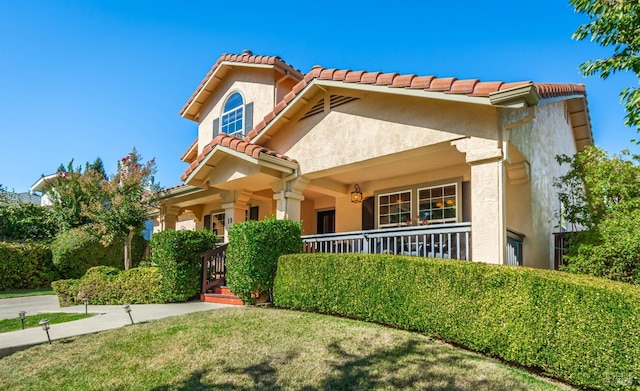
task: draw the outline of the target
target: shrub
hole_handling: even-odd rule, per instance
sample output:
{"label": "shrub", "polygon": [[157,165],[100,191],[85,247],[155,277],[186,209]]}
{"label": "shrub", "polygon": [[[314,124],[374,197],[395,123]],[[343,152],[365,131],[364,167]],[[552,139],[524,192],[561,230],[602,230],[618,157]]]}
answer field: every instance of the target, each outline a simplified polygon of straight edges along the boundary
{"label": "shrub", "polygon": [[53,216],[48,208],[38,205],[16,201],[3,202],[0,199],[0,240],[15,241],[42,240],[49,240],[54,237],[58,230]]}
{"label": "shrub", "polygon": [[50,283],[58,277],[52,262],[51,252],[47,244],[38,242],[22,243],[16,243],[0,242],[0,290],[15,289],[26,289],[48,287]]}
{"label": "shrub", "polygon": [[216,236],[208,230],[190,231],[184,231],[165,231],[154,234],[151,239],[150,244],[152,250],[151,263],[158,267],[162,278],[162,289],[164,301],[172,302],[179,302],[188,300],[200,292],[201,276],[201,266],[200,253],[216,246]]}
{"label": "shrub", "polygon": [[82,304],[84,298],[90,298],[90,304],[98,305],[119,304],[137,304],[160,303],[164,302],[161,291],[161,275],[157,267],[140,267],[123,271],[113,267],[99,266],[88,270],[86,274],[79,279],[71,279],[54,281],[51,285],[58,296],[61,306],[66,306]]}
{"label": "shrub", "polygon": [[[78,278],[86,273],[89,268],[102,265],[107,266],[116,267],[120,269],[124,267],[123,261],[124,247],[124,238],[114,241],[112,245],[106,247],[100,243],[100,239],[96,236],[91,234],[87,229],[79,228],[75,228],[70,230],[62,232],[53,240],[51,247],[54,263],[61,275],[66,278]],[[143,256],[146,245],[146,242],[141,235],[136,235],[134,242],[134,265],[138,264]]]}
{"label": "shrub", "polygon": [[275,217],[259,221],[247,221],[235,224],[229,230],[229,245],[226,256],[227,273],[226,274],[227,284],[232,291],[246,303],[253,303],[255,294],[270,293],[273,288],[273,284],[276,273],[278,257],[284,254],[298,253],[302,250],[301,229],[300,223],[287,220],[275,220]]}
{"label": "shrub", "polygon": [[593,277],[550,271],[462,262],[385,255],[347,254],[303,254],[280,257],[274,288],[274,302],[278,306],[336,314],[423,332],[520,365],[539,368],[545,373],[576,385],[606,389],[636,389],[640,384],[640,291],[638,287]]}

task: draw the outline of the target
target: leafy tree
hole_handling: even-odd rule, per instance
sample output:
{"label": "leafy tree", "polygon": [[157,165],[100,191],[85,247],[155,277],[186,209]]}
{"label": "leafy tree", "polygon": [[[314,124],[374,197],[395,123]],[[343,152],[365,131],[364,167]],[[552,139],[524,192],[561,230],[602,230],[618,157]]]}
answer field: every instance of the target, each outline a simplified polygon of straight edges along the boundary
{"label": "leafy tree", "polygon": [[91,220],[93,229],[101,236],[104,246],[109,244],[121,235],[125,235],[124,262],[125,269],[129,269],[131,265],[131,243],[135,233],[141,230],[150,213],[150,208],[155,201],[159,187],[151,181],[156,169],[154,159],[143,164],[141,155],[134,149],[118,163],[118,172],[107,181],[97,170],[89,170],[81,177],[82,187],[86,194],[98,194],[97,202],[89,202],[83,214]]}
{"label": "leafy tree", "polygon": [[0,202],[0,240],[15,241],[42,240],[47,240],[53,238],[57,232],[57,226],[53,217],[48,208],[29,203],[18,201]]}
{"label": "leafy tree", "polygon": [[[589,23],[581,25],[573,35],[574,39],[583,40],[588,37],[594,42],[605,47],[613,46],[614,54],[607,58],[588,61],[580,65],[579,69],[587,77],[598,73],[602,79],[606,79],[612,74],[619,71],[632,71],[640,80],[640,2],[636,0],[570,0],[570,3],[578,13],[586,14],[591,20]],[[640,90],[636,87],[628,87],[621,92],[621,100],[627,111],[625,125],[636,127],[640,133]]]}
{"label": "leafy tree", "polygon": [[573,230],[582,230],[570,235],[568,252],[565,257],[568,271],[589,274],[627,282],[640,283],[640,156],[633,156],[626,150],[619,156],[609,157],[606,152],[596,147],[589,147],[572,157],[564,155],[558,156],[557,160],[561,165],[568,164],[569,168],[566,174],[554,180],[554,186],[558,189],[566,220],[572,224]]}

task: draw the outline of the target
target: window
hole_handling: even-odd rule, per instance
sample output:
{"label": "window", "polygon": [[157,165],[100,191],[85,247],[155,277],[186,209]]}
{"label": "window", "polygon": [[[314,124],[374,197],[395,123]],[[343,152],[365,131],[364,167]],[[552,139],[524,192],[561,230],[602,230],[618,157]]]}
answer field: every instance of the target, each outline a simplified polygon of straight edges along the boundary
{"label": "window", "polygon": [[205,229],[209,229],[215,234],[222,237],[224,236],[225,218],[225,212],[216,212],[218,213],[213,213],[209,215],[204,215],[204,225]]}
{"label": "window", "polygon": [[235,92],[229,96],[223,108],[223,112],[221,118],[221,126],[220,131],[225,134],[234,135],[243,134],[244,128],[243,118],[244,116],[244,103],[241,93]]}
{"label": "window", "polygon": [[379,211],[378,218],[378,227],[384,227],[397,226],[410,224],[412,215],[411,200],[411,190],[406,191],[379,195],[378,198]]}
{"label": "window", "polygon": [[419,218],[421,221],[428,220],[429,223],[440,222],[457,222],[457,184],[446,184],[446,185],[424,188],[418,190],[418,200]]}

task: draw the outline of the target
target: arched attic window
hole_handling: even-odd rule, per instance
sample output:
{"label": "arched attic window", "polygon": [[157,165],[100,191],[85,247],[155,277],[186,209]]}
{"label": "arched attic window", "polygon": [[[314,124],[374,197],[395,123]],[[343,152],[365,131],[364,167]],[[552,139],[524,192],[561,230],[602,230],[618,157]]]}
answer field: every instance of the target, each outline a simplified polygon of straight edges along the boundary
{"label": "arched attic window", "polygon": [[246,105],[242,96],[239,92],[233,92],[227,99],[223,107],[222,114],[220,120],[220,132],[231,135],[242,136],[245,132],[246,127],[247,128],[251,129],[252,123],[250,110],[252,105]]}

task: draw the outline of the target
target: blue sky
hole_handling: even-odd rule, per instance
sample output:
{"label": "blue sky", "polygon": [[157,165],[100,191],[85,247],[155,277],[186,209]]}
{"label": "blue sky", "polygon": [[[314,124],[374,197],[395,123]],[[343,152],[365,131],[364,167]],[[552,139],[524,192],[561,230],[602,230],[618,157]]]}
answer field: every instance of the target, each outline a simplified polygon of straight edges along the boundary
{"label": "blue sky", "polygon": [[573,42],[571,34],[587,17],[575,13],[565,0],[516,1],[382,2],[237,2],[141,0],[59,0],[0,0],[0,183],[10,190],[25,191],[43,174],[53,173],[60,163],[93,161],[98,155],[104,160],[108,174],[115,171],[116,161],[135,146],[145,159],[156,158],[159,183],[165,187],[176,185],[186,165],[178,159],[197,136],[197,123],[181,118],[178,112],[221,53],[239,53],[247,47],[256,54],[277,55],[306,74],[313,65],[360,70],[409,73],[442,77],[475,78],[486,80],[585,83],[596,144],[613,153],[627,147],[640,154],[640,149],[629,141],[639,135],[623,125],[624,110],[619,103],[619,91],[638,82],[632,75],[617,74],[605,81],[597,77],[583,78],[576,68],[585,60],[607,56],[609,51],[588,42]]}

